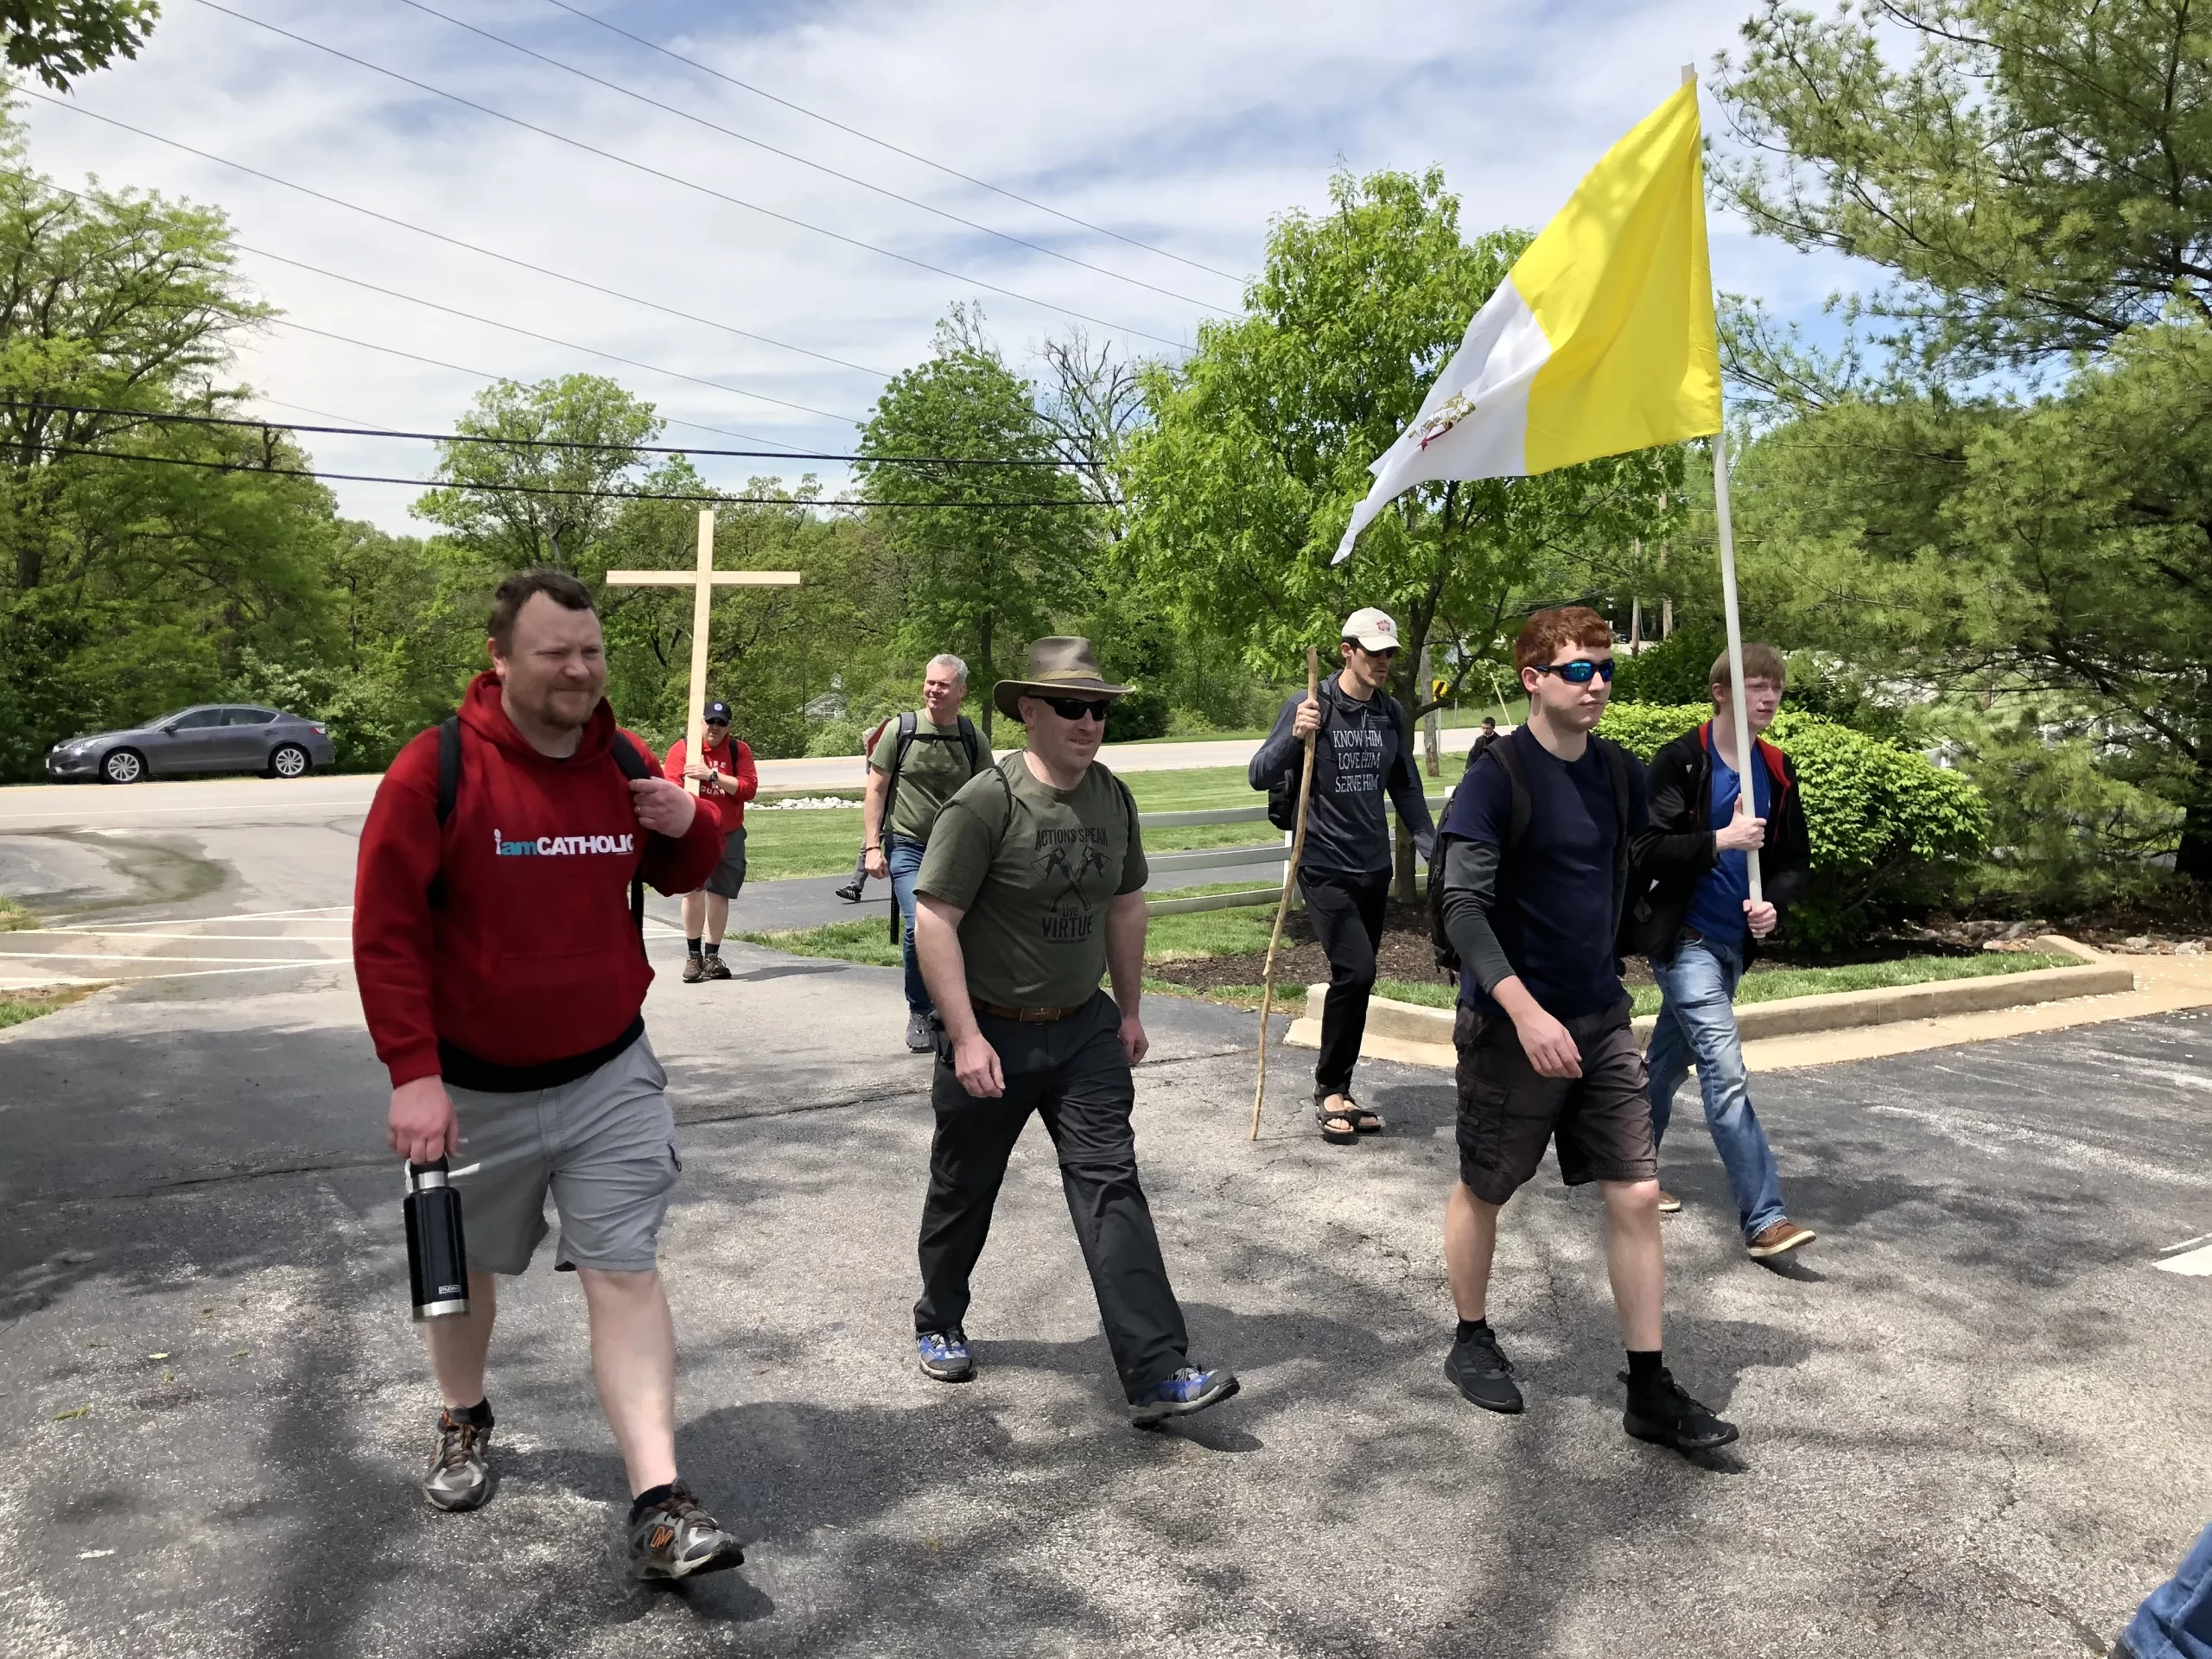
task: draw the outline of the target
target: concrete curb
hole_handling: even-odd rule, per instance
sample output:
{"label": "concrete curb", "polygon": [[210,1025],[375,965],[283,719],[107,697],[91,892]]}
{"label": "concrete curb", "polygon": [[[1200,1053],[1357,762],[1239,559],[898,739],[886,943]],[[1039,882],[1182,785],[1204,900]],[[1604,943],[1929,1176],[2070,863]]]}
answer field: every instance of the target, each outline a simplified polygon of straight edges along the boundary
{"label": "concrete curb", "polygon": [[[2055,934],[2034,942],[2044,949],[2085,958],[2085,965],[1779,1000],[1742,1006],[1737,1009],[1738,1029],[1745,1042],[2024,1007],[2060,1001],[2132,992],[2138,987],[2135,971]],[[1376,998],[1370,1001],[1362,1056],[1446,1067],[1457,1064],[1452,1033],[1456,1011]],[[1305,1014],[1288,1028],[1286,1043],[1317,1048],[1326,984],[1309,985]],[[1639,1039],[1648,1039],[1656,1016],[1643,1014],[1631,1022]]]}

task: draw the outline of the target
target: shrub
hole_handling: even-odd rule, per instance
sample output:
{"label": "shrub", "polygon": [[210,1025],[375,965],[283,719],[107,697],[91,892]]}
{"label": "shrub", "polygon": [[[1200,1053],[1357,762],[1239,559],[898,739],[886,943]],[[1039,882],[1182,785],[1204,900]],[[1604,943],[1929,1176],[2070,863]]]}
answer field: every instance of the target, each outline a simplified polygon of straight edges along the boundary
{"label": "shrub", "polygon": [[1662,705],[1704,703],[1707,696],[1708,676],[1713,660],[1726,645],[1726,637],[1717,625],[1687,620],[1663,640],[1643,649],[1632,657],[1617,649],[1614,702]]}
{"label": "shrub", "polygon": [[823,721],[808,735],[804,753],[810,758],[857,756],[861,753],[865,728],[854,719],[840,717]]}
{"label": "shrub", "polygon": [[[1854,943],[1899,912],[1942,902],[1967,864],[1980,858],[1989,845],[1991,822],[1987,804],[1970,779],[1937,767],[1920,753],[1815,715],[1784,710],[1770,736],[1796,763],[1812,853],[1813,884],[1791,912],[1788,929],[1793,943],[1823,952]],[[1599,730],[1647,760],[1663,745],[1708,716],[1707,706],[1623,704],[1609,708]]]}
{"label": "shrub", "polygon": [[1168,733],[1171,709],[1165,694],[1149,686],[1141,686],[1116,701],[1108,720],[1105,740],[1116,742],[1164,736]]}

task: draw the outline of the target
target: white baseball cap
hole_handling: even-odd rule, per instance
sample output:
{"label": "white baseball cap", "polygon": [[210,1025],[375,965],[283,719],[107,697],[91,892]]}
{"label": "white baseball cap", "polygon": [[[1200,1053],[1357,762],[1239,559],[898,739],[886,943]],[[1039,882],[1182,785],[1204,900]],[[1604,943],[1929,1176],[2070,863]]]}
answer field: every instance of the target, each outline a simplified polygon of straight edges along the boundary
{"label": "white baseball cap", "polygon": [[1341,639],[1355,641],[1371,652],[1399,648],[1402,644],[1395,621],[1388,613],[1379,609],[1370,607],[1355,611],[1344,623],[1340,635]]}

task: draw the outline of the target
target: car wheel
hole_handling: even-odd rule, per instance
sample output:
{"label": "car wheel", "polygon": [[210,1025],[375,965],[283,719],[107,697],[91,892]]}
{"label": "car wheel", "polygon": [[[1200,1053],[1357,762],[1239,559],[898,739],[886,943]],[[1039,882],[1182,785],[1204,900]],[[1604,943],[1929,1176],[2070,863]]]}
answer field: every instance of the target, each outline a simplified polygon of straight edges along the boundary
{"label": "car wheel", "polygon": [[142,756],[133,749],[123,748],[112,751],[103,759],[100,766],[100,775],[105,783],[125,785],[140,781],[146,774],[145,764]]}
{"label": "car wheel", "polygon": [[310,769],[310,758],[305,750],[298,745],[287,743],[280,746],[272,753],[269,765],[269,774],[276,778],[295,779],[306,776]]}

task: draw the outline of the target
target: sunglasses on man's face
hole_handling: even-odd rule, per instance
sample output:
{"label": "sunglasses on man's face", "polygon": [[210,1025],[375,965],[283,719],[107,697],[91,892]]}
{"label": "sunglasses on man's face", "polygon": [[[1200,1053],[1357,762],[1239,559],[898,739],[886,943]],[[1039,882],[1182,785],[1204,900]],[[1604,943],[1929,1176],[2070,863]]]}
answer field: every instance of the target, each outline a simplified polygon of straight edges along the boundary
{"label": "sunglasses on man's face", "polygon": [[1108,699],[1089,700],[1075,698],[1046,696],[1039,699],[1062,718],[1071,722],[1081,721],[1086,715],[1103,724],[1108,719],[1112,702]]}
{"label": "sunglasses on man's face", "polygon": [[1616,664],[1609,659],[1601,663],[1581,658],[1561,664],[1535,664],[1535,671],[1541,674],[1557,674],[1567,683],[1578,685],[1588,683],[1593,677],[1601,678],[1610,685],[1615,677]]}
{"label": "sunglasses on man's face", "polygon": [[710,720],[703,722],[705,728],[711,732],[727,732],[729,728],[729,722],[723,721],[715,721]]}

